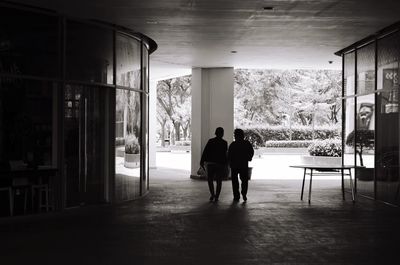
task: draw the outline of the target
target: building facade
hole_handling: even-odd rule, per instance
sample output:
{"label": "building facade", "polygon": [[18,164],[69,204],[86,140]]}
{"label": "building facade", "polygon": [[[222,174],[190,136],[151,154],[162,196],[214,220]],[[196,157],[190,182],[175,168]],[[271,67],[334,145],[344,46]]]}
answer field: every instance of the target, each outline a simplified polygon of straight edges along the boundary
{"label": "building facade", "polygon": [[400,43],[400,24],[395,24],[336,53],[336,54],[342,56],[343,64],[343,148],[344,152],[343,163],[360,166],[355,171],[357,190],[358,194],[393,204],[400,205],[399,150],[399,89]]}
{"label": "building facade", "polygon": [[[0,8],[0,159],[2,167],[3,185],[18,190],[13,175],[8,173],[25,167],[33,172],[51,168],[56,172],[45,180],[49,187],[49,199],[53,208],[60,209],[87,204],[130,200],[143,195],[148,191],[149,137],[148,127],[149,115],[149,55],[158,47],[153,40],[141,34],[125,28],[97,21],[83,21],[46,10],[2,4]],[[19,203],[18,195],[26,190],[22,189],[14,192],[15,204]],[[28,186],[38,181],[36,177],[28,178]]]}

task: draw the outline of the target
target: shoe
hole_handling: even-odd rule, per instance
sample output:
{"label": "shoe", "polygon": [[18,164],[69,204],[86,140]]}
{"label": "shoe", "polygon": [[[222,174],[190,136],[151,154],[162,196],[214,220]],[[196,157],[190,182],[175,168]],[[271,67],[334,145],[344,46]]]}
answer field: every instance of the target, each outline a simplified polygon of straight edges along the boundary
{"label": "shoe", "polygon": [[247,196],[243,195],[243,200],[246,201],[247,201]]}
{"label": "shoe", "polygon": [[215,197],[214,200],[214,202],[218,202],[219,198],[218,200],[218,197]]}
{"label": "shoe", "polygon": [[235,202],[239,202],[240,198],[238,197],[233,199]]}
{"label": "shoe", "polygon": [[213,201],[215,197],[214,196],[213,194],[209,199],[211,201]]}

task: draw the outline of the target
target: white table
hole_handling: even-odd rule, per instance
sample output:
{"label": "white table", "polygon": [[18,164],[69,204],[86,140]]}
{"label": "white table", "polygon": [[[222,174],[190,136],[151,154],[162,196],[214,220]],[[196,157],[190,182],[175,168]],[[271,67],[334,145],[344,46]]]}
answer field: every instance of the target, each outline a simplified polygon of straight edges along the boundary
{"label": "white table", "polygon": [[306,175],[310,175],[309,190],[309,197],[308,202],[311,203],[311,198],[312,176],[322,176],[341,175],[341,180],[342,192],[343,200],[345,199],[344,180],[344,176],[349,176],[350,181],[350,185],[352,197],[352,201],[355,202],[355,184],[354,186],[351,173],[351,169],[361,166],[347,165],[292,165],[289,167],[296,168],[300,168],[304,170],[301,194],[301,200],[303,200],[304,187]]}

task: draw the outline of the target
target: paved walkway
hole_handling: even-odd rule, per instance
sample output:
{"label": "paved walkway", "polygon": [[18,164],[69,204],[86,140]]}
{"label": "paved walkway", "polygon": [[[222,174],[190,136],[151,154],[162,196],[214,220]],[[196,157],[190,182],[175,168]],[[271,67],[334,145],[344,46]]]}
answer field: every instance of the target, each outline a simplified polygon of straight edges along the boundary
{"label": "paved walkway", "polygon": [[[298,179],[303,179],[303,170],[289,167],[291,165],[301,164],[301,155],[297,154],[264,154],[263,156],[255,155],[249,166],[253,167],[252,179],[256,180],[259,179],[277,179],[281,180]],[[190,153],[182,152],[156,152],[156,159],[157,167],[164,168],[184,170],[188,173],[183,176],[185,177],[190,176],[191,158]],[[338,177],[327,176],[323,177],[316,176],[314,179],[338,179]]]}
{"label": "paved walkway", "polygon": [[399,264],[398,249],[400,238],[400,209],[362,198],[354,205],[349,198],[342,202],[339,182],[323,180],[315,182],[311,204],[299,200],[300,181],[296,180],[255,180],[250,182],[248,203],[232,203],[230,182],[224,180],[220,203],[209,203],[206,182],[187,178],[185,170],[158,169],[151,171],[151,192],[144,198],[114,206],[107,205],[68,210],[60,213],[0,219],[0,264],[77,264],[116,265],[120,264],[157,265],[167,264],[176,265],[225,265],[306,264]]}

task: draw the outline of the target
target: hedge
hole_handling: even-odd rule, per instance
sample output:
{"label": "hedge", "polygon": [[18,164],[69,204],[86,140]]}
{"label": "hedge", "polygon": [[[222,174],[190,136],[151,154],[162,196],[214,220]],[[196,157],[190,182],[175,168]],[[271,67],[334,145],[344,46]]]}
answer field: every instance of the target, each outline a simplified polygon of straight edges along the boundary
{"label": "hedge", "polygon": [[302,141],[301,140],[299,141],[268,141],[265,143],[265,147],[270,148],[307,148],[311,143],[312,145],[313,141],[306,140]]}
{"label": "hedge", "polygon": [[306,126],[293,126],[290,130],[288,127],[278,126],[261,126],[257,127],[252,127],[244,129],[245,137],[247,139],[252,143],[254,147],[261,147],[265,146],[265,141],[284,141],[313,140],[313,133],[314,135],[314,139],[318,139],[322,140],[326,139],[339,138],[341,130],[339,126],[331,126],[315,127],[313,132],[312,127]]}

